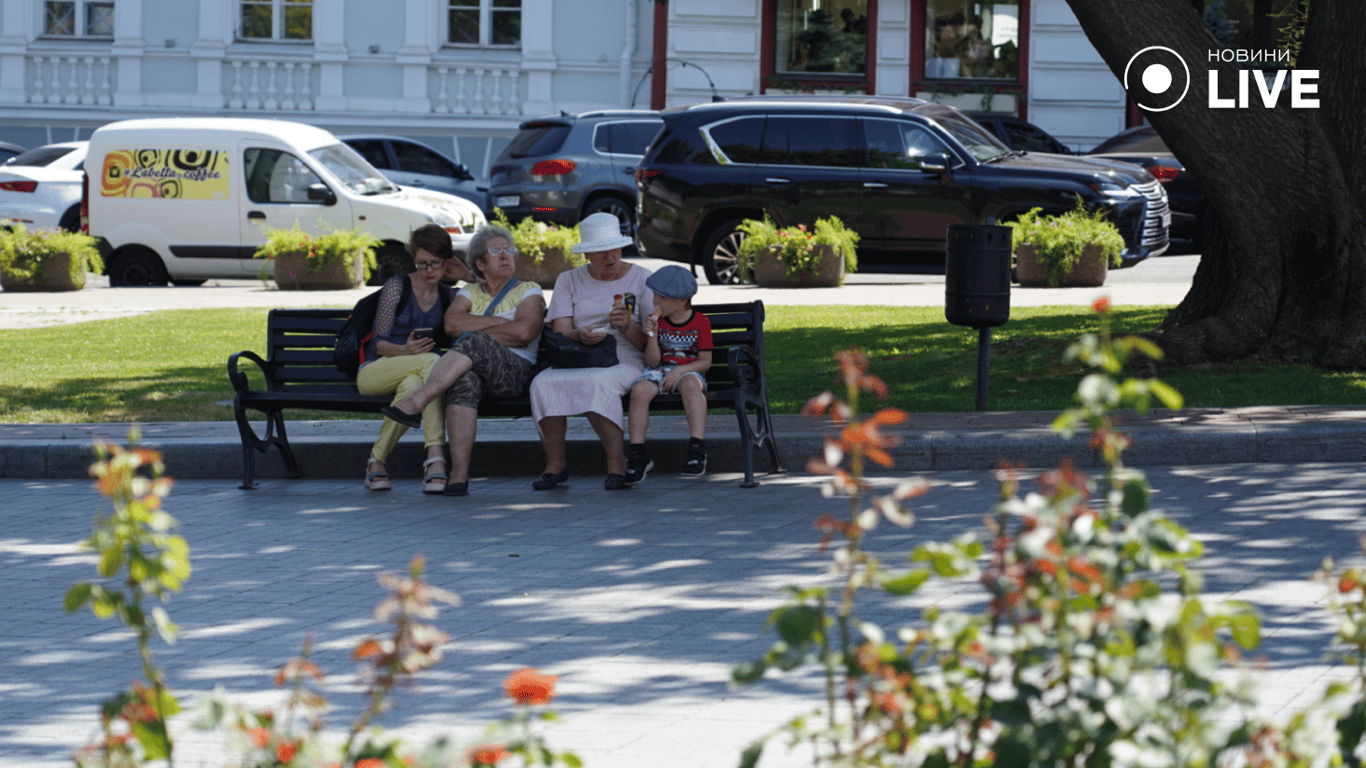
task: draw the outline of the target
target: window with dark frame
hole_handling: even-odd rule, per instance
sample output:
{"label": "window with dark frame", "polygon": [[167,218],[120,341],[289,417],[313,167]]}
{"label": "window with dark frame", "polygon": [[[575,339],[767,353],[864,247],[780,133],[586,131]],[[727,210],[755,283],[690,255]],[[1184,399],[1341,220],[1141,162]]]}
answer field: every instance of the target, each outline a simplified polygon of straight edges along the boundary
{"label": "window with dark frame", "polygon": [[924,28],[925,32],[924,75],[926,79],[971,80],[1002,80],[1015,81],[1019,79],[1020,11],[1021,0],[998,0],[994,2],[975,2],[971,0],[925,0]]}
{"label": "window with dark frame", "polygon": [[774,60],[774,73],[787,77],[817,74],[822,76],[863,75],[867,73],[868,31],[868,0],[776,0]]}

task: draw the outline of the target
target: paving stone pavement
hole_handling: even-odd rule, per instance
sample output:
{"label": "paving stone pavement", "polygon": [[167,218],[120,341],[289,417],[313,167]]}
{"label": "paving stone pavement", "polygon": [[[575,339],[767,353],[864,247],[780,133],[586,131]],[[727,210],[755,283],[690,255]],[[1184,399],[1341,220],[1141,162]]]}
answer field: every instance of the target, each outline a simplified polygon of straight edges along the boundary
{"label": "paving stone pavement", "polygon": [[[527,665],[561,676],[554,707],[563,720],[544,729],[554,749],[575,749],[590,768],[694,768],[735,765],[746,743],[819,702],[819,681],[808,675],[784,675],[738,691],[727,683],[731,665],[758,657],[771,643],[761,626],[787,584],[818,584],[825,573],[812,523],[824,511],[839,511],[846,502],[821,497],[816,479],[796,474],[742,490],[732,473],[694,481],[660,473],[629,493],[605,493],[599,476],[574,476],[567,488],[537,494],[524,476],[481,479],[463,500],[421,495],[417,483],[400,483],[389,493],[365,493],[354,480],[264,480],[257,492],[240,491],[233,480],[180,480],[166,502],[192,547],[193,575],[167,608],[182,630],[180,642],[154,650],[174,690],[187,702],[221,684],[237,699],[257,706],[279,700],[269,678],[311,632],[335,709],[326,717],[330,733],[340,734],[363,704],[347,654],[361,639],[382,630],[370,614],[382,594],[373,576],[381,570],[401,571],[416,551],[426,554],[431,582],[460,594],[464,602],[436,622],[453,636],[444,660],[380,722],[421,743],[438,733],[473,741],[487,723],[510,712],[500,686],[507,673]],[[1326,587],[1309,579],[1325,556],[1358,563],[1366,497],[1365,464],[1254,464],[1149,468],[1157,506],[1171,513],[1208,544],[1202,566],[1211,595],[1251,601],[1262,611],[1265,639],[1254,663],[1266,711],[1283,716],[1309,701],[1324,684],[1351,671],[1324,661],[1331,627],[1323,608]],[[87,480],[0,480],[0,571],[6,583],[0,602],[7,625],[0,642],[0,766],[69,766],[71,753],[97,730],[97,704],[139,673],[135,643],[114,622],[60,610],[69,585],[94,575],[94,558],[77,547],[102,501]],[[998,496],[988,471],[921,472],[934,488],[914,504],[918,522],[911,529],[878,528],[872,546],[886,553],[905,552],[916,542],[946,539],[978,523]],[[977,585],[967,584],[869,605],[864,616],[894,627],[928,604],[963,605],[978,600]],[[177,766],[218,765],[215,741],[187,730],[179,719]],[[766,768],[810,764],[775,745],[760,763]]]}

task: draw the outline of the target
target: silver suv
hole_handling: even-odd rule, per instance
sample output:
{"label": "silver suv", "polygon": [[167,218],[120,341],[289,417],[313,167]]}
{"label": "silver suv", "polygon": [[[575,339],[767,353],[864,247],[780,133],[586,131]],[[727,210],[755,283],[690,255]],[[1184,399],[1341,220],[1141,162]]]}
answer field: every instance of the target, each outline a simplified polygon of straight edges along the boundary
{"label": "silver suv", "polygon": [[526,217],[573,226],[590,214],[606,210],[622,221],[622,234],[633,237],[636,202],[635,170],[646,149],[664,125],[657,112],[650,110],[618,110],[543,117],[521,123],[519,133],[493,163],[490,174],[490,206],[502,209],[513,222]]}

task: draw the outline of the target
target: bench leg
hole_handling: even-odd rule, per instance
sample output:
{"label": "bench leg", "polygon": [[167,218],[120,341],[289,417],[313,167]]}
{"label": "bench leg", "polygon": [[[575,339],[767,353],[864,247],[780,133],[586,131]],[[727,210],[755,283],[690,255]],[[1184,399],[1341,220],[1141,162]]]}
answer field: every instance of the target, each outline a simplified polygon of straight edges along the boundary
{"label": "bench leg", "polygon": [[[754,476],[754,452],[761,444],[767,448],[772,469],[770,474],[780,474],[785,472],[780,463],[769,410],[764,403],[748,397],[743,393],[737,393],[736,408],[743,453],[744,480],[740,486],[748,488],[759,486]],[[756,410],[757,429],[750,424],[748,411],[751,406]]]}
{"label": "bench leg", "polygon": [[242,443],[243,457],[243,483],[239,488],[246,490],[256,489],[255,474],[255,452],[264,453],[273,445],[280,449],[288,477],[295,478],[301,475],[297,461],[288,442],[282,410],[262,411],[266,417],[266,429],[264,437],[258,437],[246,417],[246,408],[241,404],[240,397],[234,400],[234,411]]}

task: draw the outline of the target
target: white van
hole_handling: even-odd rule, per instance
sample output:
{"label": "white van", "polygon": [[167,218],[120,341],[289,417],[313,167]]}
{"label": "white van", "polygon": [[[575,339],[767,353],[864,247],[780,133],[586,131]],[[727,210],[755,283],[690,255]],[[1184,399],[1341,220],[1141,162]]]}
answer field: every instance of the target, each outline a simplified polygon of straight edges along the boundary
{"label": "white van", "polygon": [[98,128],[90,137],[83,204],[90,234],[98,239],[112,286],[197,285],[211,278],[255,278],[267,263],[252,257],[265,238],[264,228],[288,229],[296,224],[307,233],[320,234],[329,229],[361,228],[384,242],[376,251],[379,268],[372,276],[372,285],[414,268],[404,246],[413,229],[433,221],[450,231],[457,255],[463,254],[474,230],[486,221],[478,206],[455,196],[400,187],[390,182],[358,154],[327,131],[299,123],[264,119],[167,118],[120,121]]}

